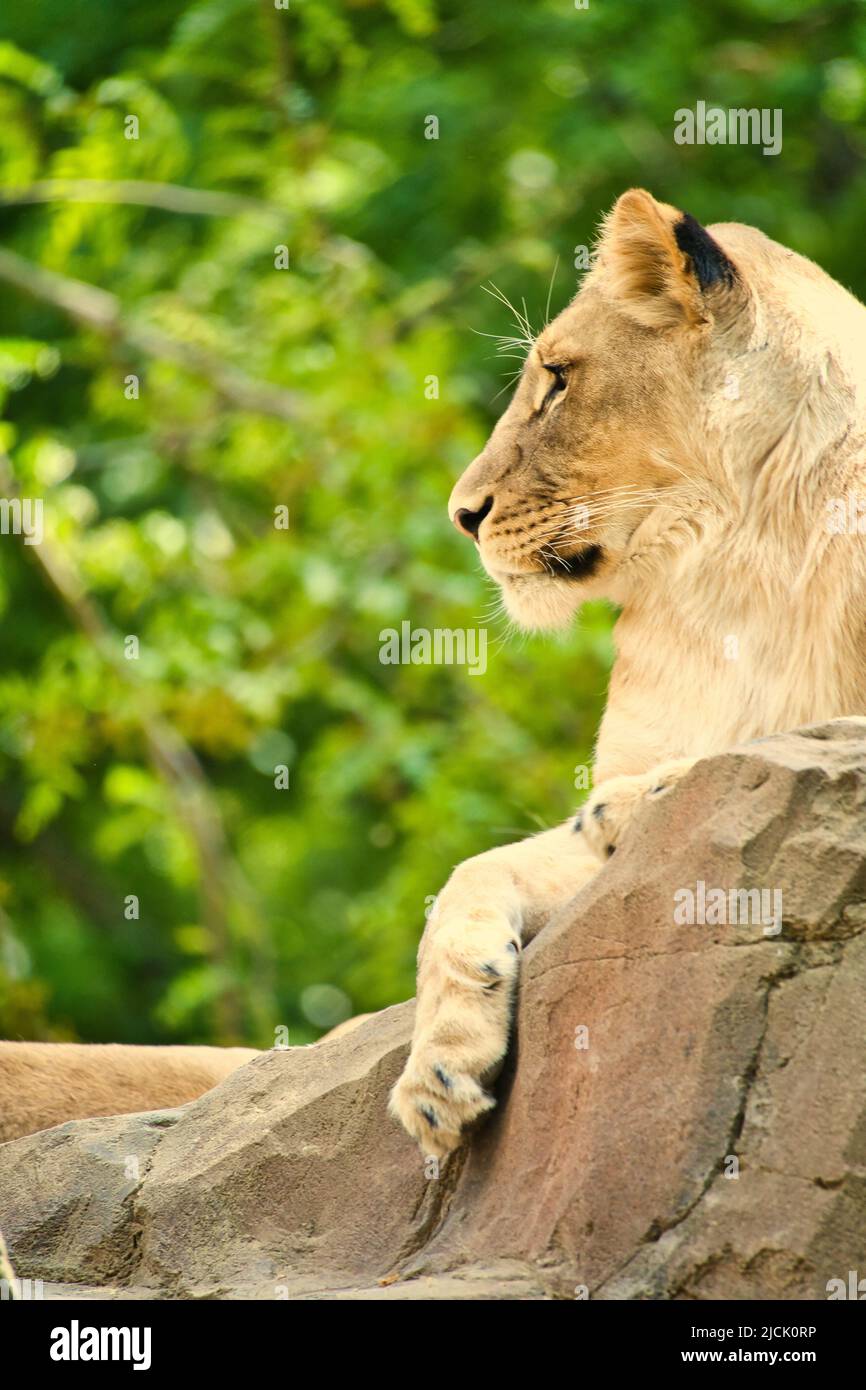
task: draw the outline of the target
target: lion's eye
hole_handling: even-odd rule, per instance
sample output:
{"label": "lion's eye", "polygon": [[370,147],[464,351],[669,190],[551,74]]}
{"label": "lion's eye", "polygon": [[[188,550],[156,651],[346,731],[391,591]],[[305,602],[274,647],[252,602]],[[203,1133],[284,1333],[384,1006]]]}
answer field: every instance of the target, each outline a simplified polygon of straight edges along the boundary
{"label": "lion's eye", "polygon": [[567,370],[563,365],[543,363],[543,367],[546,372],[550,373],[553,379],[542,403],[541,409],[545,408],[554,398],[565,390],[567,385]]}

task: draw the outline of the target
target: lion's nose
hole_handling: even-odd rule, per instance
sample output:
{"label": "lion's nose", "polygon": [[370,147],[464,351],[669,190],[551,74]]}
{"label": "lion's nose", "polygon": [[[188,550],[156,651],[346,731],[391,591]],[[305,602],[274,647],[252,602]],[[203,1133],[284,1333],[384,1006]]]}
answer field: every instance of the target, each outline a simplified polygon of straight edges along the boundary
{"label": "lion's nose", "polygon": [[457,509],[453,518],[454,524],[457,529],[474,540],[478,541],[478,535],[481,524],[491,511],[493,507],[493,496],[488,496],[481,507],[477,511],[465,507]]}

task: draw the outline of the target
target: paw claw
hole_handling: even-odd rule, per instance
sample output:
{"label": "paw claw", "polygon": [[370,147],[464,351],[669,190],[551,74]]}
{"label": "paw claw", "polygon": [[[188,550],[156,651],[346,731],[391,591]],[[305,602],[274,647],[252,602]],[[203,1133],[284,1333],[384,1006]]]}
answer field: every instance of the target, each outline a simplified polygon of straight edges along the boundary
{"label": "paw claw", "polygon": [[579,827],[590,850],[600,861],[605,861],[621,842],[623,834],[645,803],[671,791],[694,764],[692,759],[681,759],[660,765],[647,774],[616,776],[606,780],[591,794],[582,808],[574,829]]}
{"label": "paw claw", "polygon": [[[472,1076],[465,1074],[451,1075],[438,1063],[428,1069],[415,1067],[411,1065],[396,1084],[391,1095],[389,1110],[418,1144],[424,1155],[444,1158],[463,1143],[466,1130],[495,1105],[495,1101]],[[436,1108],[430,1087],[437,1083]]]}

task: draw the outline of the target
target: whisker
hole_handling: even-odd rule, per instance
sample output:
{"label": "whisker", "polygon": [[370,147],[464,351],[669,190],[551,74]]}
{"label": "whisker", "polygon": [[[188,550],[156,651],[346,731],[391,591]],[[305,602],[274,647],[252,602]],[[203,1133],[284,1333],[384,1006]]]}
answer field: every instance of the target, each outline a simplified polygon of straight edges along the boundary
{"label": "whisker", "polygon": [[[580,506],[590,507],[596,505],[601,499],[607,502],[621,500],[625,502],[643,497],[661,495],[661,490],[653,488],[630,488],[617,487],[608,489],[601,489],[596,492],[582,494],[571,497],[560,498],[554,499],[554,505],[561,510],[561,514],[576,510]],[[557,513],[552,506],[548,516],[555,516]]]}
{"label": "whisker", "polygon": [[500,632],[491,653],[494,655],[504,648],[506,644],[517,638],[521,647],[525,645],[529,635],[522,632],[507,612],[503,594],[494,580],[484,572],[483,577],[488,587],[494,591],[492,601],[496,609],[492,621],[498,621],[500,625]]}
{"label": "whisker", "polygon": [[656,493],[633,494],[626,499],[616,498],[609,498],[596,503],[571,504],[560,512],[547,513],[542,523],[566,527],[574,523],[578,512],[585,510],[591,518],[609,514],[615,511],[626,510],[633,506],[654,503],[662,504],[663,499]]}
{"label": "whisker", "polygon": [[525,326],[527,335],[533,339],[537,336],[532,328],[528,317],[528,313],[525,298],[522,298],[522,305],[523,309],[522,322]]}
{"label": "whisker", "polygon": [[516,372],[496,394],[491,401],[491,405],[506,391],[510,389],[519,378],[522,372]]}
{"label": "whisker", "polygon": [[550,320],[550,308],[552,292],[559,263],[559,256],[557,255],[552,273],[548,291],[546,304],[544,326],[546,327]]}
{"label": "whisker", "polygon": [[585,529],[602,521],[606,521],[626,511],[630,511],[633,507],[639,509],[651,509],[657,506],[670,507],[672,504],[662,499],[650,498],[642,500],[636,500],[627,506],[618,506],[605,509],[600,509],[590,514],[587,528],[570,526],[566,518],[551,527],[536,533],[532,538],[533,542],[546,540],[553,537],[565,540]]}
{"label": "whisker", "polygon": [[655,506],[658,500],[653,498],[636,499],[627,504],[623,503],[612,503],[606,506],[586,509],[586,515],[576,516],[565,515],[558,518],[545,518],[542,524],[549,528],[566,530],[581,529],[594,520],[630,510],[635,507]]}
{"label": "whisker", "polygon": [[525,301],[523,302],[524,312],[522,317],[520,313],[499,288],[490,281],[490,286],[481,286],[485,291],[500,302],[511,314],[520,332],[520,342],[530,349],[534,340],[534,335],[526,313]]}
{"label": "whisker", "polygon": [[557,499],[560,502],[574,503],[591,501],[595,497],[613,493],[637,492],[646,493],[653,491],[661,491],[657,488],[639,488],[637,484],[621,484],[587,493],[577,494]]}
{"label": "whisker", "polygon": [[[572,498],[556,499],[556,506],[561,509],[560,514],[566,514],[581,507],[591,508],[598,505],[600,500],[604,503],[622,502],[626,504],[631,501],[649,497],[661,497],[665,490],[653,488],[635,488],[627,491],[619,488],[598,490],[598,492],[579,495]],[[558,513],[551,508],[548,517],[554,517]]]}
{"label": "whisker", "polygon": [[653,462],[660,466],[669,468],[678,473],[690,484],[694,486],[697,480],[690,478],[679,466],[675,464],[663,454],[652,451]]}
{"label": "whisker", "polygon": [[[517,357],[524,362],[526,358],[526,349],[532,345],[526,343],[524,339],[503,335],[488,333],[474,328],[470,330],[478,336],[483,336],[498,342],[497,356],[504,356],[509,355]],[[508,350],[512,348],[522,349],[519,353],[513,353]]]}

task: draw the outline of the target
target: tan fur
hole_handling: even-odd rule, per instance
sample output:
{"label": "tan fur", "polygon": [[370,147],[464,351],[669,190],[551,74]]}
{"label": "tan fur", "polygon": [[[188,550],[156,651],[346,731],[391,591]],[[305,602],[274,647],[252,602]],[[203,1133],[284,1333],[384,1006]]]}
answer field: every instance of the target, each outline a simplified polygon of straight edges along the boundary
{"label": "tan fur", "polygon": [[[0,1143],[74,1119],[173,1108],[198,1097],[261,1053],[254,1049],[235,1047],[47,1043],[0,1041]],[[321,1037],[315,1045],[346,1035],[372,1015],[361,1013],[337,1025]]]}
{"label": "tan fur", "polygon": [[[460,864],[437,900],[419,949],[417,1022],[409,1061],[392,1094],[391,1109],[427,1153],[445,1155],[460,1143],[466,1127],[494,1104],[485,1087],[505,1056],[521,945],[600,867],[647,796],[662,795],[700,758],[752,738],[815,721],[866,713],[866,536],[830,533],[827,503],[852,493],[866,502],[866,309],[818,267],[746,225],[721,224],[708,229],[736,272],[701,288],[695,264],[674,235],[683,214],[641,190],[630,190],[605,220],[594,266],[573,302],[534,342],[512,402],[451,496],[452,517],[478,514],[493,501],[477,532],[481,563],[500,586],[508,614],[527,629],[567,625],[586,599],[607,598],[622,607],[615,631],[617,654],[596,749],[593,793],[584,809],[580,833],[567,825]],[[560,572],[592,555],[600,547],[597,568],[581,579]],[[544,364],[565,366],[565,390],[550,398],[553,377]]]}
{"label": "tan fur", "polygon": [[78,1044],[0,1041],[0,1143],[74,1119],[170,1108],[188,1102],[220,1083],[226,1076],[259,1054],[255,1050],[244,1048]]}

